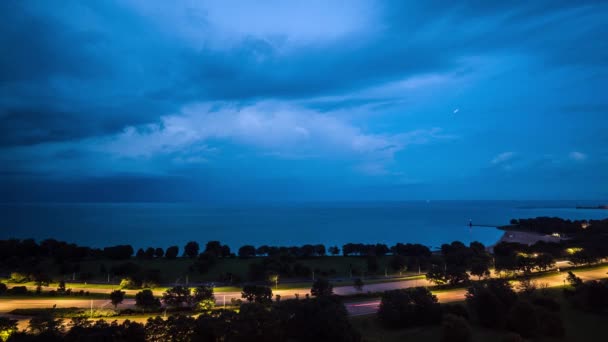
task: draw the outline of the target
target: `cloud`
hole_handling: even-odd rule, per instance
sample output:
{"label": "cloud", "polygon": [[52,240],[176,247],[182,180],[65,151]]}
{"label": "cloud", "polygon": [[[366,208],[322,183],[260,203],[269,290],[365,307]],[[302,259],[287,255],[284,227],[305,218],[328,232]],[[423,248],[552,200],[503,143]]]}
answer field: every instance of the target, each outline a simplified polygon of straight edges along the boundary
{"label": "cloud", "polygon": [[161,1],[153,4],[149,1],[131,0],[126,1],[134,11],[145,16],[167,33],[187,41],[191,44],[222,49],[231,47],[250,37],[275,43],[282,46],[296,44],[308,44],[334,40],[346,36],[365,32],[376,23],[377,9],[373,2],[368,0],[336,1],[327,1],[313,0],[301,2],[287,2],[274,0],[259,2],[247,2],[231,0],[215,1],[186,1],[180,4],[169,3]]}
{"label": "cloud", "polygon": [[321,112],[303,107],[287,102],[270,101],[241,106],[229,103],[203,103],[188,105],[177,114],[164,116],[159,123],[139,126],[129,126],[121,133],[99,145],[102,150],[117,156],[133,158],[147,158],[160,154],[183,153],[204,155],[206,148],[192,150],[193,146],[206,146],[214,141],[222,141],[257,148],[267,155],[281,156],[286,155],[293,159],[298,155],[324,157],[337,156],[378,160],[391,160],[396,152],[400,151],[410,145],[425,144],[433,141],[454,138],[436,127],[392,134],[366,132],[347,120],[345,115],[342,111]]}
{"label": "cloud", "polygon": [[505,163],[511,161],[516,156],[516,152],[503,152],[494,157],[491,162],[493,165],[497,165]]}
{"label": "cloud", "polygon": [[577,161],[579,162],[587,160],[588,156],[585,154],[581,152],[575,151],[571,152],[568,155],[571,160]]}

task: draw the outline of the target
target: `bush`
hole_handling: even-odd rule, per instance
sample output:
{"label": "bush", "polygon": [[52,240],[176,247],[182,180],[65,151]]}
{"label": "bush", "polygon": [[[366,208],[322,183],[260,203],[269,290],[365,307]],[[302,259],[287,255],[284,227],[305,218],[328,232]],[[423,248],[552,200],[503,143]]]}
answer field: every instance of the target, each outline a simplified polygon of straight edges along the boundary
{"label": "bush", "polygon": [[3,294],[7,293],[8,289],[7,285],[3,283],[0,282],[0,295],[5,295]]}
{"label": "bush", "polygon": [[26,287],[27,286],[16,286],[12,288],[7,292],[13,295],[27,295],[29,292]]}
{"label": "bush", "polygon": [[459,316],[449,314],[444,317],[442,325],[442,333],[441,342],[467,342],[472,340],[472,330],[467,321],[463,318]]}
{"label": "bush", "polygon": [[141,284],[131,278],[125,278],[121,280],[119,287],[122,289],[137,289],[141,288]]}
{"label": "bush", "polygon": [[16,272],[12,272],[14,273],[11,273],[9,281],[11,282],[18,283],[22,283],[27,282],[30,280],[28,276],[28,275],[22,273]]}

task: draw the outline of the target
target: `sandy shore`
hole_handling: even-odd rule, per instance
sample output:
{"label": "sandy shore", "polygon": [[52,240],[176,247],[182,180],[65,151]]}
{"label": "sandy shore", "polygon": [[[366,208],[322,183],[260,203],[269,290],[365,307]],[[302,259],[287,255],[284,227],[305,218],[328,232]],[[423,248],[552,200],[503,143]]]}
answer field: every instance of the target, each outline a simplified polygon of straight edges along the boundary
{"label": "sandy shore", "polygon": [[562,239],[559,237],[529,232],[515,231],[506,231],[499,240],[498,240],[496,244],[489,247],[490,251],[492,251],[494,246],[499,243],[504,242],[517,243],[529,245],[532,245],[539,241],[559,243]]}

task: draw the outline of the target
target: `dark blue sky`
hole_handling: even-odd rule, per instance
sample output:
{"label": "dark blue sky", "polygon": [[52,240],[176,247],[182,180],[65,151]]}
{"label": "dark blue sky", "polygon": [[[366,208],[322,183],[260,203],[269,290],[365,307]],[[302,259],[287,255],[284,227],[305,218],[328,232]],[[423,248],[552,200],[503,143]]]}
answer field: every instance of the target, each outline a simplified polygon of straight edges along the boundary
{"label": "dark blue sky", "polygon": [[4,201],[159,201],[192,200],[215,201],[461,199],[608,199],[608,3],[587,1],[475,1],[454,3],[443,1],[180,1],[178,6],[169,1],[8,1],[0,1],[0,188]]}

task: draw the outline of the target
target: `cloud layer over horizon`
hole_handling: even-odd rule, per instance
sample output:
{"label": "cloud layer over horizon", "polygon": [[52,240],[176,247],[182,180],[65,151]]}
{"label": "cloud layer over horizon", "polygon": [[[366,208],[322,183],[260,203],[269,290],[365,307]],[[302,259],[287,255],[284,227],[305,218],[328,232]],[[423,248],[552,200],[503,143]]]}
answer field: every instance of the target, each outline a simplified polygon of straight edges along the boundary
{"label": "cloud layer over horizon", "polygon": [[187,1],[176,4],[160,1],[129,0],[96,2],[65,1],[61,3],[5,1],[1,3],[0,42],[4,52],[0,60],[0,188],[8,201],[137,200],[254,200],[501,199],[608,199],[608,41],[608,4],[600,1],[555,1],[447,4],[439,1],[415,2],[389,1]]}

